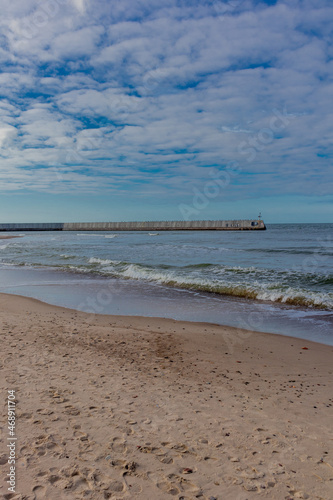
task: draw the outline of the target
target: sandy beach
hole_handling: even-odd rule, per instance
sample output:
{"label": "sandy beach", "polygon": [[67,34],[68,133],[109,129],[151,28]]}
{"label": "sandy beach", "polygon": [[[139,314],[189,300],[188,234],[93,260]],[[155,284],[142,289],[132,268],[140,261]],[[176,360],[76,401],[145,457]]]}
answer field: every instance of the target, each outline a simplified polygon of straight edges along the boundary
{"label": "sandy beach", "polygon": [[[149,500],[166,499],[243,500],[255,498],[282,499],[331,499],[333,494],[332,421],[332,371],[333,347],[288,337],[252,332],[209,324],[180,322],[167,319],[92,315],[48,305],[33,299],[0,294],[2,393],[3,409],[0,463],[2,472],[1,495],[3,499],[141,499]],[[15,450],[16,493],[8,492],[7,390],[15,392],[16,433]]]}

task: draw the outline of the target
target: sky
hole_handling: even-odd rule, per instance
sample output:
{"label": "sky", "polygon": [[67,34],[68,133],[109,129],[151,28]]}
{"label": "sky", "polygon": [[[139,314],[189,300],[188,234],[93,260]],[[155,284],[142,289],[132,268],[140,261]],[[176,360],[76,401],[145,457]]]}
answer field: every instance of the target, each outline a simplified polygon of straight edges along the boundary
{"label": "sky", "polygon": [[211,0],[12,0],[2,4],[0,26],[0,222],[40,222],[154,220],[186,220],[254,218],[261,211],[265,222],[333,222],[332,115],[332,2],[328,0],[231,0],[227,1]]}

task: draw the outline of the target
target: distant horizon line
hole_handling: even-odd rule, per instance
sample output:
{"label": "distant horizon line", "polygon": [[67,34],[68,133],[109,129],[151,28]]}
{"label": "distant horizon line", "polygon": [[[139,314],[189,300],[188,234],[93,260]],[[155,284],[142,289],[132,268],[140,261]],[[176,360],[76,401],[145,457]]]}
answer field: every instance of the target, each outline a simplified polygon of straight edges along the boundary
{"label": "distant horizon line", "polygon": [[[133,220],[135,219],[127,220],[101,220],[95,221],[97,220],[86,221],[88,220],[80,221],[54,221],[23,221],[18,222],[10,221],[0,221],[0,224],[73,224],[80,223],[78,224],[105,223],[112,223],[135,222],[167,222],[172,221],[181,222],[216,221],[225,221],[254,220],[258,220],[258,217],[252,217],[254,218],[243,219],[237,218],[239,219],[195,219],[186,221],[183,219],[167,219],[145,220]],[[329,222],[315,222],[309,221],[301,222],[297,221],[287,222],[283,221],[275,222],[267,222],[267,218],[265,220],[265,224],[333,224],[333,221]],[[261,220],[263,221],[264,219],[262,216]]]}

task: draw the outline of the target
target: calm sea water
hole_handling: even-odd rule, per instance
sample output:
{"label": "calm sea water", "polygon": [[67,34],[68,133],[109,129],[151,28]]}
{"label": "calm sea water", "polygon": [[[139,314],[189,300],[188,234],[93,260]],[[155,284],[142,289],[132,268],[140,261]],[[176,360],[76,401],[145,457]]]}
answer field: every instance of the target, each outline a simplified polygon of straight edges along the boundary
{"label": "calm sea water", "polygon": [[[333,308],[333,224],[270,224],[267,231],[249,232],[213,232],[207,231],[150,233],[146,232],[121,232],[117,233],[101,232],[47,232],[25,233],[22,238],[0,241],[0,267],[2,271],[22,269],[48,271],[48,281],[51,287],[52,277],[58,284],[60,275],[68,282],[88,283],[83,277],[89,278],[89,283],[105,283],[105,279],[122,284],[131,294],[150,297],[151,308],[150,315],[159,310],[154,307],[154,293],[150,296],[152,288],[169,297],[175,297],[183,290],[181,297],[200,297],[206,308],[218,303],[222,306],[227,299],[237,317],[237,306],[256,308],[271,305],[285,317],[287,310],[303,315],[320,320],[316,327],[326,331],[323,321],[331,321]],[[7,272],[7,281],[2,283],[2,291],[8,291],[18,281],[18,273],[9,284]],[[136,308],[133,312],[128,304],[128,314],[138,314]],[[203,321],[207,321],[206,315],[202,314]],[[146,308],[141,314],[147,314]]]}

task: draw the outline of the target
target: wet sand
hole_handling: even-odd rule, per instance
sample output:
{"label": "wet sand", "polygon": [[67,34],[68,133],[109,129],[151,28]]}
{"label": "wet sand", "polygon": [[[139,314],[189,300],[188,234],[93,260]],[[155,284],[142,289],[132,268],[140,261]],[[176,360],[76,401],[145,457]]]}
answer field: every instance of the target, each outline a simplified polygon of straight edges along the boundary
{"label": "wet sand", "polygon": [[0,233],[0,240],[3,239],[7,239],[20,238],[24,236],[16,235],[1,235]]}
{"label": "wet sand", "polygon": [[243,500],[255,498],[282,499],[331,499],[333,488],[332,427],[332,369],[333,347],[292,338],[208,324],[183,322],[168,319],[93,315],[49,305],[33,299],[1,294],[0,304],[3,423],[7,415],[6,390],[16,390],[16,466],[17,482],[15,495],[7,491],[6,476],[9,471],[7,440],[7,425],[3,424],[0,459],[2,478],[0,494],[6,499],[166,499]]}

